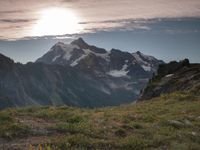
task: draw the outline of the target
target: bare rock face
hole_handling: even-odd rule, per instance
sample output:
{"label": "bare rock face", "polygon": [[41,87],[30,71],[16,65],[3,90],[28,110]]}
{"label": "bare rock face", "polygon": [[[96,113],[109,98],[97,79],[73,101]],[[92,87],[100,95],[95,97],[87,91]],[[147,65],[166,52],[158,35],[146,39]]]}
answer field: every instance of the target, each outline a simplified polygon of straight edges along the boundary
{"label": "bare rock face", "polygon": [[158,69],[158,75],[161,77],[165,76],[169,74],[171,74],[179,70],[179,69],[183,69],[181,68],[186,67],[190,65],[189,60],[187,59],[185,59],[179,62],[173,61],[168,64],[161,64]]}
{"label": "bare rock face", "polygon": [[171,62],[168,64],[161,64],[159,67],[157,75],[154,75],[149,81],[149,82],[146,87],[142,92],[140,98],[141,100],[145,100],[160,96],[162,94],[169,93],[177,91],[187,91],[191,90],[199,92],[200,90],[200,64],[190,64],[188,59],[186,59],[179,62],[174,62],[176,61]]}

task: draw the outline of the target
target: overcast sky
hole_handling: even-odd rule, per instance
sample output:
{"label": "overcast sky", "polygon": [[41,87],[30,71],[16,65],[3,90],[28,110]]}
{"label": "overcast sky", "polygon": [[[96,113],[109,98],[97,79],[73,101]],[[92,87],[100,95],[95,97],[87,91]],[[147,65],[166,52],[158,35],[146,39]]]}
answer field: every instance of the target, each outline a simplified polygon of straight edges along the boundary
{"label": "overcast sky", "polygon": [[[12,38],[21,38],[25,36],[32,36],[30,31],[34,25],[40,17],[40,12],[41,10],[53,7],[60,7],[73,10],[79,16],[80,20],[84,25],[85,29],[94,29],[122,27],[126,26],[123,20],[127,19],[131,19],[146,18],[144,19],[153,18],[169,18],[192,17],[200,17],[200,0],[103,0],[99,1],[95,0],[0,0],[0,22],[1,38],[7,39]],[[66,17],[62,19],[67,19]]]}
{"label": "overcast sky", "polygon": [[[90,43],[109,49],[112,47],[118,48],[132,52],[137,49],[147,54],[155,55],[157,57],[166,61],[188,57],[194,62],[200,62],[199,58],[200,54],[200,20],[200,0],[100,0],[30,0],[0,0],[0,52],[11,57],[17,61],[24,62],[33,61],[49,49],[56,42],[61,40],[67,42],[73,40],[73,38],[81,36],[87,40]],[[82,26],[81,31],[70,35],[66,32],[59,36],[55,35],[48,37],[41,35],[41,37],[33,37],[35,36],[32,31],[34,27],[41,19],[41,12],[51,8],[60,8],[68,10],[74,13],[78,19],[78,24]],[[66,21],[66,20],[70,22],[70,18],[61,18]]]}

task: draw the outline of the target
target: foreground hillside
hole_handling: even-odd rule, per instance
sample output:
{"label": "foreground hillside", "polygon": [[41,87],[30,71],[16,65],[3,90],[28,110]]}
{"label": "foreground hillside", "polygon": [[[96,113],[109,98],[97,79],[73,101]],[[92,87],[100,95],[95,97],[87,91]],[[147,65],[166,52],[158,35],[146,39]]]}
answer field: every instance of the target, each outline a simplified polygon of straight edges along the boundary
{"label": "foreground hillside", "polygon": [[199,89],[193,89],[193,91],[181,93],[182,92],[175,92],[171,94],[166,94],[148,101],[143,101],[133,105],[128,105],[98,109],[86,109],[74,108],[65,106],[61,107],[45,107],[35,108],[13,109],[8,109],[0,112],[0,149],[10,150],[17,149],[23,150],[46,147],[49,150],[82,149],[135,149],[137,150],[146,149],[195,150],[200,150],[200,95],[198,95]]}

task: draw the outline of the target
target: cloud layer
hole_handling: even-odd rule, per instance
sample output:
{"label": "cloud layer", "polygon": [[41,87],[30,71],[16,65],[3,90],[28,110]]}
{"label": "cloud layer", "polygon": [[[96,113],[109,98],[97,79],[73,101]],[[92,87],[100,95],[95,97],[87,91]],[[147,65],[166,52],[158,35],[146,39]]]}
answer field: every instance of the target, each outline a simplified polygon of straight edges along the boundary
{"label": "cloud layer", "polygon": [[39,18],[39,13],[42,9],[46,9],[52,7],[60,7],[74,10],[81,19],[81,23],[84,28],[84,32],[93,32],[101,30],[126,29],[132,30],[135,29],[140,29],[149,30],[149,27],[145,25],[132,20],[142,19],[161,18],[171,18],[194,17],[200,17],[200,0],[122,0],[104,0],[100,1],[92,0],[34,0],[7,0],[5,1],[0,1],[0,29],[1,35],[0,39],[10,39],[21,38],[29,36],[32,36],[30,31],[31,31],[33,26]]}

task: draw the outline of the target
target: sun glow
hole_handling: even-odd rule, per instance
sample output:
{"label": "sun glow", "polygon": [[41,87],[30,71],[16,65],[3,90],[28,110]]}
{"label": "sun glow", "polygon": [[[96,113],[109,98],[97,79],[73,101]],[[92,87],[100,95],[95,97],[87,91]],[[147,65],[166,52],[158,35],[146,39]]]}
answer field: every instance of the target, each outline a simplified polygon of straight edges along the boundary
{"label": "sun glow", "polygon": [[69,9],[61,8],[47,8],[49,9],[42,10],[40,13],[40,17],[39,19],[33,27],[32,31],[32,35],[35,36],[53,35],[57,35],[72,34],[81,32],[82,28],[81,24],[79,24],[80,21],[76,13]]}

